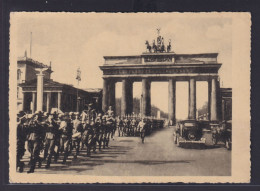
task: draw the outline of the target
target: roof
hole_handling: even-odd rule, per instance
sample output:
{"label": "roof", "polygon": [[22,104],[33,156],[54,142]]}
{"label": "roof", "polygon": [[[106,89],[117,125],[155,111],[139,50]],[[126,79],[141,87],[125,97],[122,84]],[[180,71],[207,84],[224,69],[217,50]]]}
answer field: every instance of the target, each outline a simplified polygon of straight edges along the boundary
{"label": "roof", "polygon": [[29,58],[25,56],[23,57],[19,57],[18,59],[18,63],[27,63],[32,65],[37,68],[51,68],[51,66],[47,65],[32,59],[33,58]]}
{"label": "roof", "polygon": [[[70,85],[65,84],[58,82],[51,80],[53,79],[48,79],[44,78],[44,86],[55,87],[57,87],[70,86]],[[34,80],[27,81],[24,83],[20,84],[21,87],[26,87],[24,86],[28,87],[32,87],[37,85],[37,79],[32,79]]]}
{"label": "roof", "polygon": [[90,93],[100,93],[102,90],[102,88],[86,88],[82,90],[89,92]]}
{"label": "roof", "polygon": [[[91,93],[101,93],[102,89],[98,88],[91,88],[83,89],[77,88],[71,85],[54,81],[51,79],[45,79],[44,77],[44,87],[53,88],[61,89],[66,88],[67,90],[70,89],[70,90],[74,89],[73,91],[78,89],[80,91],[78,92]],[[26,88],[36,88],[37,84],[37,79],[33,79],[33,80],[28,81],[19,85],[20,86]]]}

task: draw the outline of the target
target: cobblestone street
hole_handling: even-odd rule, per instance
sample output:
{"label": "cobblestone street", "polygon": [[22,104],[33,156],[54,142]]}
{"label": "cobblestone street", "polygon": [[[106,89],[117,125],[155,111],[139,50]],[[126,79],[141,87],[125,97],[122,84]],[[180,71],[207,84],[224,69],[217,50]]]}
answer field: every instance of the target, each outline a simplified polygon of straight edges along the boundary
{"label": "cobblestone street", "polygon": [[[61,158],[57,163],[52,163],[50,168],[47,171],[44,167],[46,163],[43,163],[42,168],[35,168],[35,173],[75,174],[97,175],[108,176],[227,176],[231,175],[231,152],[227,150],[223,147],[207,149],[190,149],[177,147],[173,142],[173,128],[165,128],[156,132],[146,138],[143,145],[139,137],[118,137],[116,132],[116,138],[110,141],[110,147],[94,153],[92,152],[91,157],[87,157],[85,149],[81,152],[77,159],[73,159],[71,155],[67,161],[63,166]],[[26,153],[24,159],[26,166],[24,173],[28,170],[29,153]]]}

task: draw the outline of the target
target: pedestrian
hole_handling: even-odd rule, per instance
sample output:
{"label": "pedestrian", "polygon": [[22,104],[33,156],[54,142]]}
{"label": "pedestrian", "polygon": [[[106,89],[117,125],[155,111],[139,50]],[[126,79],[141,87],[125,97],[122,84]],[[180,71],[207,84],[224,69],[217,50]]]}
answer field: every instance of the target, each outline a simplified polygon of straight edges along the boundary
{"label": "pedestrian", "polygon": [[138,128],[140,133],[140,137],[142,141],[142,143],[144,143],[145,135],[145,130],[146,124],[144,120],[144,118],[142,118],[138,125]]}

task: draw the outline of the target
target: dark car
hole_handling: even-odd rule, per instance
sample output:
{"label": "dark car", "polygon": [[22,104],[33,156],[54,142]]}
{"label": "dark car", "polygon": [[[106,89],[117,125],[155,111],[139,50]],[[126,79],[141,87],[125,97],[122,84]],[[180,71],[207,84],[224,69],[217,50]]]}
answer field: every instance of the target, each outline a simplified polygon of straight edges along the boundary
{"label": "dark car", "polygon": [[203,133],[202,128],[196,120],[182,120],[184,121],[179,121],[176,126],[176,129],[174,134],[175,144],[180,145],[180,143],[205,143],[205,138],[202,138]]}
{"label": "dark car", "polygon": [[209,125],[211,125],[212,133],[212,141],[213,145],[219,144],[218,143],[219,141],[223,142],[228,150],[232,149],[231,148],[232,142],[232,121],[230,120],[226,121],[224,121],[220,123],[213,123]]}

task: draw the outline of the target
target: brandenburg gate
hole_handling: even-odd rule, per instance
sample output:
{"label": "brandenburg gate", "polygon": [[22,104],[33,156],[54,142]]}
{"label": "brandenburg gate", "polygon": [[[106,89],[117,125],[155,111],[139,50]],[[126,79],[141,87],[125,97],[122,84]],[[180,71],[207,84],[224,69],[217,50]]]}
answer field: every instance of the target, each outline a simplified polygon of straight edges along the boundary
{"label": "brandenburg gate", "polygon": [[[157,45],[153,41],[153,46],[150,46],[148,41],[146,41],[147,49],[148,51],[140,55],[132,56],[104,56],[105,62],[100,68],[103,72],[103,92],[102,109],[105,113],[110,105],[115,109],[115,82],[122,82],[121,115],[127,115],[132,113],[133,107],[133,82],[142,81],[142,101],[141,112],[142,116],[151,116],[151,83],[154,81],[168,81],[168,111],[169,120],[172,120],[175,124],[176,104],[176,81],[187,81],[189,84],[189,106],[188,119],[196,119],[196,81],[208,81],[208,106],[209,120],[218,120],[217,93],[219,90],[219,80],[218,71],[222,65],[217,60],[218,53],[185,54],[177,54],[171,51],[171,40],[165,51],[163,39],[158,33],[157,41]],[[159,89],[157,93],[161,93]]]}

